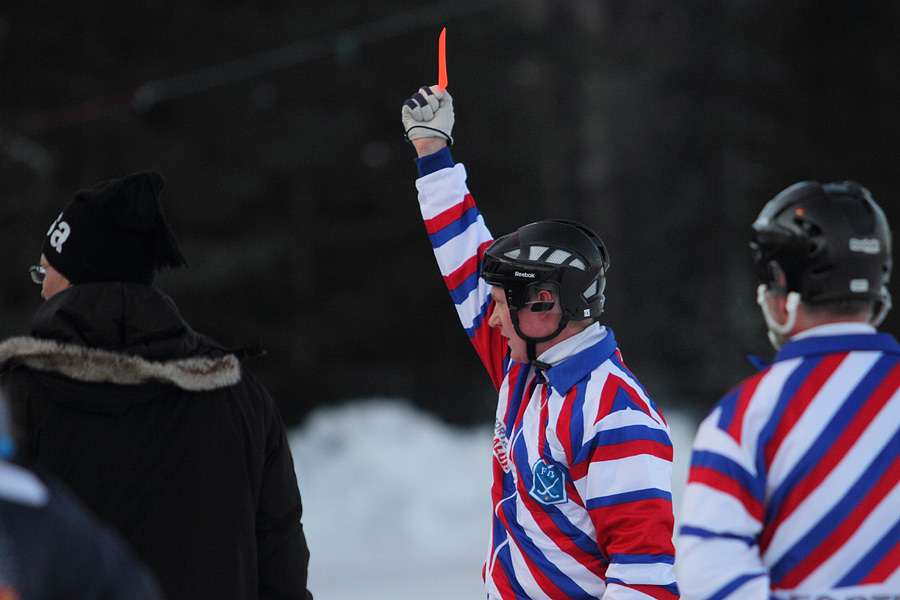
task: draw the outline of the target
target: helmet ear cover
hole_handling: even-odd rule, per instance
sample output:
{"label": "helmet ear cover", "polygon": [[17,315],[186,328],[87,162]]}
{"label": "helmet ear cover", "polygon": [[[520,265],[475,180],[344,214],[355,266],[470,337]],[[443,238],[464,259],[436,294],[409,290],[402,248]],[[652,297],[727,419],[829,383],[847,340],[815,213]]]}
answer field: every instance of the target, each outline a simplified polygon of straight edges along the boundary
{"label": "helmet ear cover", "polygon": [[759,282],[766,285],[771,289],[792,290],[799,290],[800,280],[789,277],[781,263],[786,262],[790,265],[796,264],[802,257],[805,244],[790,231],[783,228],[773,226],[763,230],[754,231],[753,239],[750,243],[754,269]]}

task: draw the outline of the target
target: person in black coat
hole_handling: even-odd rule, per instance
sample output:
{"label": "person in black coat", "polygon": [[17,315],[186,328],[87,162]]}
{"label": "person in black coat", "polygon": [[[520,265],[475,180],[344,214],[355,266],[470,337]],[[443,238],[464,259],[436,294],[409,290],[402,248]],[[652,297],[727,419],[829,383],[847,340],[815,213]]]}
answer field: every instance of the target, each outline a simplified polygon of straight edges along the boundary
{"label": "person in black coat", "polygon": [[104,183],[76,194],[47,233],[40,265],[31,269],[45,300],[33,317],[31,336],[12,338],[0,344],[0,381],[11,407],[21,449],[75,492],[99,517],[113,525],[155,573],[168,599],[312,599],[306,587],[309,553],[301,522],[302,506],[292,458],[278,410],[264,387],[242,365],[237,355],[189,327],[170,298],[151,284],[158,269],[181,267],[185,262],[163,215],[158,196],[165,182],[157,172],[147,171]]}

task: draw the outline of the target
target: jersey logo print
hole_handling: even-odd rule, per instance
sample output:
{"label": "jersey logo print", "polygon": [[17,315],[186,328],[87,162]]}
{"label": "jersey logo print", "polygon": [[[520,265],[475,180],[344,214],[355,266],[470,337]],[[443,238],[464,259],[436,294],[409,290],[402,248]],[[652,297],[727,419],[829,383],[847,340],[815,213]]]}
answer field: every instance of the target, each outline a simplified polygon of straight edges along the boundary
{"label": "jersey logo print", "polygon": [[567,494],[565,484],[565,480],[560,469],[557,467],[548,463],[543,459],[535,462],[533,466],[533,480],[531,489],[529,493],[534,499],[543,504],[548,505],[565,503],[567,500]]}
{"label": "jersey logo print", "polygon": [[503,423],[496,419],[495,424],[493,447],[493,452],[504,472],[509,474],[510,470],[507,446],[506,429]]}

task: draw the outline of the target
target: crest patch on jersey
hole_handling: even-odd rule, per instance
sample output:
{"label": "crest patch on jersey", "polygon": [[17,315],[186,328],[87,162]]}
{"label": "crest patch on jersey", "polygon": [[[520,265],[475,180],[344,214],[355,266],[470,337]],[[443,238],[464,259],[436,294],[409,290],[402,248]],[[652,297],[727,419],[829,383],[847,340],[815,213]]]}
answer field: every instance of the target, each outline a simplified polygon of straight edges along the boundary
{"label": "crest patch on jersey", "polygon": [[534,499],[543,504],[550,505],[564,503],[567,501],[567,494],[565,484],[565,479],[561,470],[557,467],[548,463],[543,459],[535,462],[533,466],[533,479],[532,486],[529,493]]}

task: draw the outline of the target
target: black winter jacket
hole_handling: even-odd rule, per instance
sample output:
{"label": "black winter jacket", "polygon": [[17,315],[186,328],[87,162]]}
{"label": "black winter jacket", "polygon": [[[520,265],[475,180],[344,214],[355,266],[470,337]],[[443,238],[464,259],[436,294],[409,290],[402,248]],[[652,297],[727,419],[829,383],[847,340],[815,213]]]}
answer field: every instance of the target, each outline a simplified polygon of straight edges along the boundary
{"label": "black winter jacket", "polygon": [[237,357],[187,326],[169,297],[150,286],[115,282],[74,286],[51,297],[36,312],[30,337],[12,338],[0,344],[0,367],[3,389],[12,408],[14,425],[18,428],[20,449],[73,490],[96,514],[114,526],[155,573],[168,599],[310,599],[306,586],[309,554],[301,523],[301,503],[291,454],[277,407],[262,385],[243,369]]}

